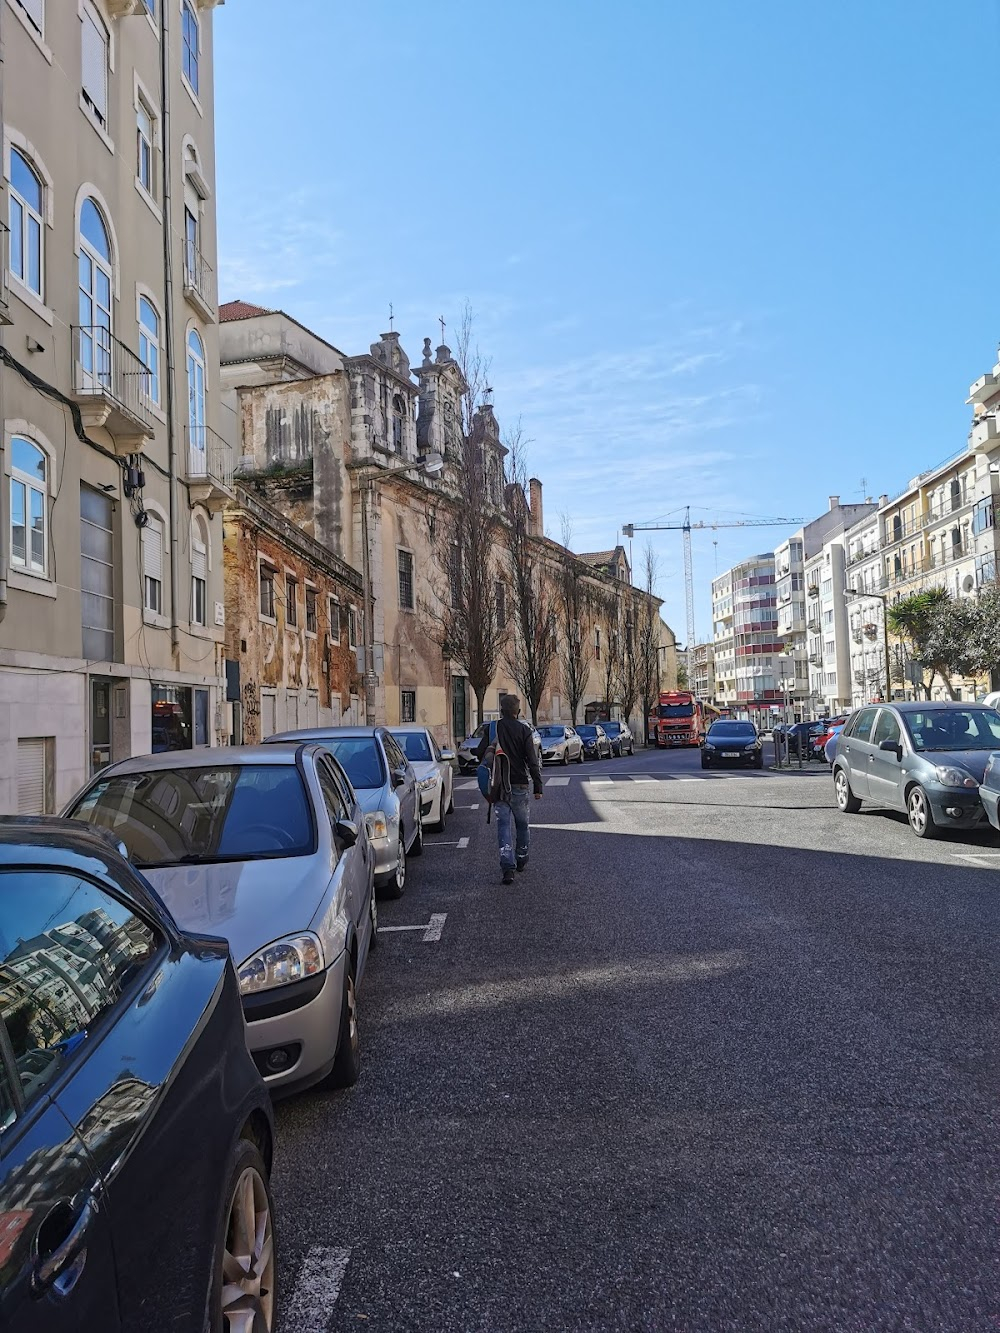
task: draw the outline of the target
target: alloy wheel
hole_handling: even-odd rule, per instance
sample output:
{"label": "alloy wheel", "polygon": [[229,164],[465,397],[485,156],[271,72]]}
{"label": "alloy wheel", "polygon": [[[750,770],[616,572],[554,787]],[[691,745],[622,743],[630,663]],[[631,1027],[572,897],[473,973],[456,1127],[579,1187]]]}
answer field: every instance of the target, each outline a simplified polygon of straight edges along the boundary
{"label": "alloy wheel", "polygon": [[395,874],[395,885],[399,895],[404,891],[406,879],[406,853],[401,835],[399,844]]}
{"label": "alloy wheel", "polygon": [[842,770],[839,770],[836,775],[835,781],[836,797],[838,806],[842,811],[846,807],[848,795],[848,785],[846,776]]}
{"label": "alloy wheel", "polygon": [[223,1326],[227,1333],[270,1333],[274,1319],[275,1266],[273,1226],[265,1184],[255,1167],[249,1165],[240,1175],[231,1201],[222,1261],[222,1304]]}
{"label": "alloy wheel", "polygon": [[927,828],[928,814],[926,799],[923,792],[919,787],[915,787],[911,792],[908,802],[908,811],[909,821],[914,832],[919,836],[923,836]]}
{"label": "alloy wheel", "polygon": [[359,1036],[358,1009],[355,982],[353,972],[349,969],[347,975],[345,994],[347,1009],[348,1025],[347,1034],[351,1050],[357,1053],[359,1046]]}

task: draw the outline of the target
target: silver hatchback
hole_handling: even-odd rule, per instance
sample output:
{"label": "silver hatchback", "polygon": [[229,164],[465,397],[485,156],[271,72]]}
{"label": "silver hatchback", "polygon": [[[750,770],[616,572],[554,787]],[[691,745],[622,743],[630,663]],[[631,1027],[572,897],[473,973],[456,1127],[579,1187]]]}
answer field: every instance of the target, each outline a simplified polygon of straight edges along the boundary
{"label": "silver hatchback", "polygon": [[324,1081],[336,1086],[354,1083],[361,1067],[357,993],[377,930],[374,890],[375,857],[366,833],[363,813],[345,773],[320,746],[268,746],[165,753],[126,760],[105,769],[70,803],[65,815],[112,831],[185,931],[226,936],[237,970],[251,1056],[273,1092],[285,1094]]}

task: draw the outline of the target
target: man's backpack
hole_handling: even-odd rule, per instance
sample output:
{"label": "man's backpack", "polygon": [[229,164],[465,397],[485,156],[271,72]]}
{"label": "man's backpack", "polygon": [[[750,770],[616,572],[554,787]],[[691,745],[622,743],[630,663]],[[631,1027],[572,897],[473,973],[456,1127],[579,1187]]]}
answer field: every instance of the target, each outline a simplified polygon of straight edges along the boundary
{"label": "man's backpack", "polygon": [[497,741],[485,751],[483,762],[477,768],[477,779],[480,790],[487,802],[487,822],[490,822],[492,804],[499,803],[510,804],[512,792],[509,759]]}

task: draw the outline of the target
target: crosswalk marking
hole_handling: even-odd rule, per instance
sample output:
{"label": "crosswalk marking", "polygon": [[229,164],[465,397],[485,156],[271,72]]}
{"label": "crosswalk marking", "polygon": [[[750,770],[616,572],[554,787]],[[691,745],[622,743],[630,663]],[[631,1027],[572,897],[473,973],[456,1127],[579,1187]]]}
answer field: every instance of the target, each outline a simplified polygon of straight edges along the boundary
{"label": "crosswalk marking", "polygon": [[569,785],[571,779],[567,776],[560,776],[558,777],[552,777],[548,778],[545,785],[548,787],[564,787]]}
{"label": "crosswalk marking", "polygon": [[464,791],[473,790],[478,788],[478,782],[474,779],[460,782],[455,782],[453,790],[456,791]]}

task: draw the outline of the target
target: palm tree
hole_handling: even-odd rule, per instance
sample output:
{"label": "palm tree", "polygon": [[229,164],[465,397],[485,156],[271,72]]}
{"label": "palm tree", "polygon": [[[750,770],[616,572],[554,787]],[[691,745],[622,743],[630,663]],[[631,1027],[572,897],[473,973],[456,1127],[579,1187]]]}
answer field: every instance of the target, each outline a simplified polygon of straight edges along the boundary
{"label": "palm tree", "polygon": [[944,686],[950,698],[956,698],[946,663],[927,660],[925,655],[936,617],[951,604],[952,597],[944,587],[938,587],[911,594],[886,608],[887,623],[891,632],[907,644],[912,658],[919,662],[928,664],[931,669],[931,682],[924,686],[928,700],[935,675],[940,675]]}

